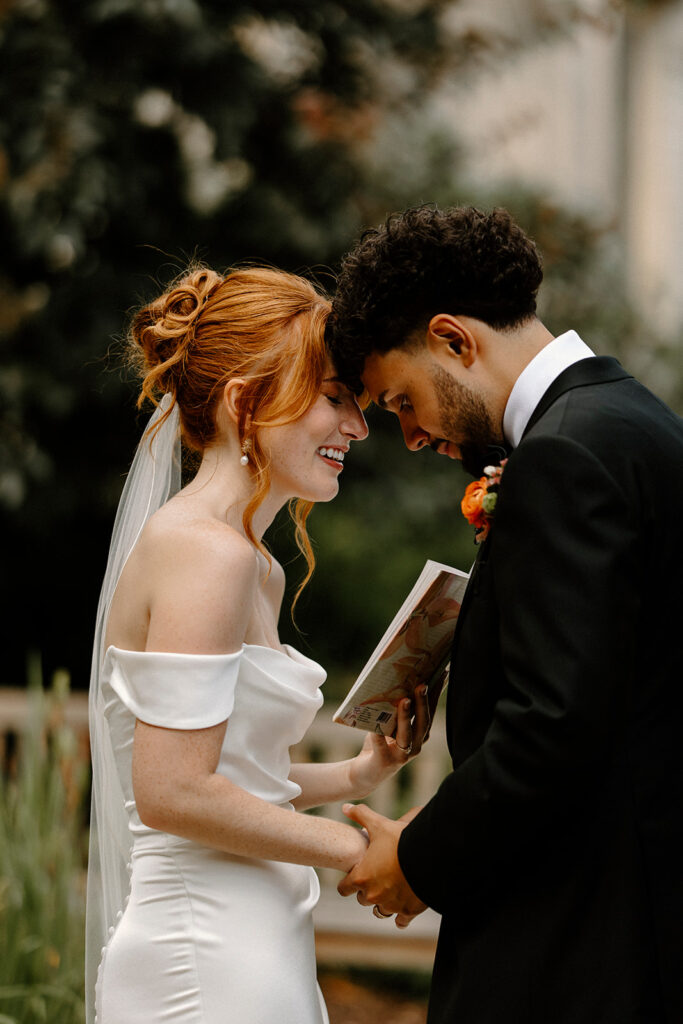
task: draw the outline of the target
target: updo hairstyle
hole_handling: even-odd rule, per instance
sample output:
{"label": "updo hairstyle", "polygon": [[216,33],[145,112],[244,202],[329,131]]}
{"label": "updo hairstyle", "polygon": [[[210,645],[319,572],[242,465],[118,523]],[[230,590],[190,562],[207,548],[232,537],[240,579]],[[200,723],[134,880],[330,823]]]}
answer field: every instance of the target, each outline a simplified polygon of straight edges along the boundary
{"label": "updo hairstyle", "polygon": [[[320,394],[327,358],[324,335],[331,304],[308,280],[279,270],[257,267],[235,269],[224,276],[202,266],[190,270],[165,292],[136,313],[130,326],[129,343],[132,359],[142,378],[138,407],[148,398],[156,405],[166,392],[174,399],[166,414],[178,403],[182,441],[190,449],[200,454],[218,441],[216,414],[226,383],[235,377],[246,380],[241,394],[237,428],[240,443],[250,441],[249,465],[256,487],[242,518],[248,540],[267,554],[252,532],[253,515],[265,497],[271,481],[270,464],[258,440],[258,427],[288,424],[305,414]],[[296,541],[309,567],[302,588],[309,580],[314,568],[314,558],[305,524],[313,503],[298,499],[289,504],[296,527]]]}

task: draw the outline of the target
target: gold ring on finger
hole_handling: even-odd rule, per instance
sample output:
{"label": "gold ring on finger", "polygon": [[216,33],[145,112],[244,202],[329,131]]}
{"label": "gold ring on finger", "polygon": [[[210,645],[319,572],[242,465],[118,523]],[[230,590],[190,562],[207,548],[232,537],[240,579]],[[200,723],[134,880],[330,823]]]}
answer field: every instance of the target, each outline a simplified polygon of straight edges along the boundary
{"label": "gold ring on finger", "polygon": [[384,919],[392,917],[392,913],[384,913],[381,909],[377,904],[373,906],[373,915],[380,919]]}

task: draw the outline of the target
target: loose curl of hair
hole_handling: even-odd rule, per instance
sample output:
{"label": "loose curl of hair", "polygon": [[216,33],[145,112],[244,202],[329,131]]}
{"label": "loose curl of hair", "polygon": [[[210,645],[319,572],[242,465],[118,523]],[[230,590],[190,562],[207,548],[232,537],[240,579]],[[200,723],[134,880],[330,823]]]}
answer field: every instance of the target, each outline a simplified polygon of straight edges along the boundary
{"label": "loose curl of hair", "polygon": [[533,316],[536,310],[536,294],[542,279],[541,259],[534,244],[503,208],[485,212],[469,205],[442,210],[426,204],[390,216],[382,226],[365,232],[353,250],[343,259],[327,333],[328,345],[340,378],[358,393],[365,360],[373,352],[383,353],[405,344],[416,329],[425,326],[436,313],[470,316],[498,329],[515,328]]}
{"label": "loose curl of hair", "polygon": [[[246,537],[269,558],[268,552],[253,532],[253,517],[269,490],[272,469],[258,438],[258,428],[287,424],[299,418],[316,402],[322,383],[326,364],[325,325],[332,305],[308,280],[282,271],[260,267],[237,268],[223,275],[200,265],[183,275],[170,288],[135,314],[129,328],[129,352],[142,378],[138,407],[147,399],[156,405],[164,394],[170,393],[173,399],[166,415],[178,404],[183,444],[200,455],[218,440],[216,414],[226,382],[234,378],[244,378],[237,426],[240,443],[250,441],[249,466],[256,486],[242,517]],[[290,504],[297,545],[305,558],[308,570],[294,598],[293,607],[314,571],[315,559],[305,523],[314,503],[294,498]]]}

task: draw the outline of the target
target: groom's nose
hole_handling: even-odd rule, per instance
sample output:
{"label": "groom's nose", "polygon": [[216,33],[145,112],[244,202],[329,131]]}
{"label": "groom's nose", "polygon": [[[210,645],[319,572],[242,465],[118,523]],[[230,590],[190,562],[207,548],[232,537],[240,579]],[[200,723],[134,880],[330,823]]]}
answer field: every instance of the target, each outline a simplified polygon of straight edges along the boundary
{"label": "groom's nose", "polygon": [[400,423],[406,445],[409,450],[416,451],[429,444],[430,436],[426,431],[421,428],[414,415],[409,415],[405,414],[400,417]]}

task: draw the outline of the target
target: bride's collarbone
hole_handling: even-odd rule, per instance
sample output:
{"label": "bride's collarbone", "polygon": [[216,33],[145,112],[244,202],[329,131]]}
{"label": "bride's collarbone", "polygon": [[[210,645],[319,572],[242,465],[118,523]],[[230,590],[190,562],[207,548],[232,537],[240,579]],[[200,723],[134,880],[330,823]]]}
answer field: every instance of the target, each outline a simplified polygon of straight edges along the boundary
{"label": "bride's collarbone", "polygon": [[284,651],[278,635],[279,601],[274,600],[277,595],[269,591],[266,585],[267,581],[262,581],[254,600],[252,612],[245,632],[244,643],[250,645],[268,647]]}
{"label": "bride's collarbone", "polygon": [[246,632],[243,643],[247,646],[253,646],[274,649],[286,654],[286,650],[281,642],[274,623],[270,629],[264,628],[264,624],[259,620],[251,622]]}

